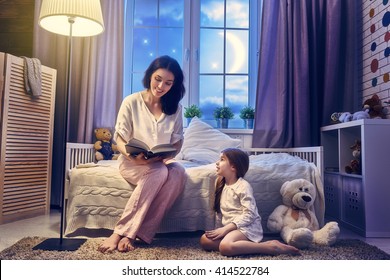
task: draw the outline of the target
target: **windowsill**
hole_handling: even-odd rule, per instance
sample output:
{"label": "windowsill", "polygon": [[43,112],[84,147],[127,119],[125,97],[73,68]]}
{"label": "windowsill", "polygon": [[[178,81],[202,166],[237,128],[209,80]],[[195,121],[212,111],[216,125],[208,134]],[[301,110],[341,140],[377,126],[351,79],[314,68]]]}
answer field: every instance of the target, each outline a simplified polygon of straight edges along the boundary
{"label": "windowsill", "polygon": [[228,129],[217,128],[217,129],[226,134],[246,134],[250,135],[253,134],[253,129],[236,128],[226,128]]}
{"label": "windowsill", "polygon": [[[248,135],[252,135],[253,133],[253,129],[235,128],[229,128],[225,129],[219,128],[214,128],[226,134],[235,134]],[[187,128],[188,127],[184,127],[184,132]]]}

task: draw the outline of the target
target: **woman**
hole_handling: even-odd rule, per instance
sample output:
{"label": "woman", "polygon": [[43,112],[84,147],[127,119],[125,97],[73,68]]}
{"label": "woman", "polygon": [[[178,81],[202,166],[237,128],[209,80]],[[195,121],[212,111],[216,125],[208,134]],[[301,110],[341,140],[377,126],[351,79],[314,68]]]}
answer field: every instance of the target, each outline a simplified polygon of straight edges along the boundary
{"label": "woman", "polygon": [[114,229],[113,234],[100,245],[98,250],[104,253],[109,253],[116,249],[121,252],[126,252],[134,249],[134,241],[137,237],[147,243],[151,243],[163,217],[183,190],[185,181],[185,170],[180,164],[170,159],[157,157],[146,159],[142,153],[135,156],[129,155],[126,151],[125,145],[130,139],[135,138],[144,142],[150,147],[160,144],[171,143],[179,153],[183,139],[183,131],[182,108],[179,102],[183,98],[185,91],[183,83],[183,73],[177,61],[168,56],[163,56],[154,60],[146,70],[143,80],[145,90],[132,94],[124,99],[120,108],[115,129],[114,139],[121,154],[119,158],[121,175],[130,183],[136,186],[128,202],[120,219]]}
{"label": "woman", "polygon": [[201,247],[206,250],[210,250],[219,251],[222,255],[231,256],[246,254],[268,254],[272,255],[283,254],[299,254],[299,250],[293,246],[287,245],[276,240],[261,242],[263,235],[261,221],[256,204],[251,185],[243,178],[249,167],[249,156],[242,150],[235,148],[228,148],[221,152],[220,160],[216,164],[218,178],[217,183],[214,208],[217,213],[221,214],[222,218],[222,226],[210,231],[206,231],[202,236],[200,240]]}

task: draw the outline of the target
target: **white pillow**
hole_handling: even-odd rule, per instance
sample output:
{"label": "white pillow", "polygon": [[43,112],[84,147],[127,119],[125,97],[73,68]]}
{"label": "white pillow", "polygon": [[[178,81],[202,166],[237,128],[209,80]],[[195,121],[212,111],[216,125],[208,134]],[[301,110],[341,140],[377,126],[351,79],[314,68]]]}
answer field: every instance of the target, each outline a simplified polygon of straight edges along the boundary
{"label": "white pillow", "polygon": [[178,159],[186,160],[204,164],[209,164],[218,161],[221,151],[227,148],[232,147],[238,148],[242,146],[241,140],[232,138],[209,125],[198,118],[194,116],[184,133],[184,142],[180,153],[175,157]]}

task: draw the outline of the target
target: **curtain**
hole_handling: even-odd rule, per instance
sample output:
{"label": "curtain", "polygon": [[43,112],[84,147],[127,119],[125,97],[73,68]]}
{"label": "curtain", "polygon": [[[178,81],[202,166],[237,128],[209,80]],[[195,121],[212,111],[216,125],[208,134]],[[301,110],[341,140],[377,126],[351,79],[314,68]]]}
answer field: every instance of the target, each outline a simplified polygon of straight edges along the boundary
{"label": "curtain", "polygon": [[360,1],[350,0],[264,0],[259,65],[259,72],[256,101],[256,112],[253,139],[253,147],[289,147],[312,146],[320,145],[320,127],[330,124],[330,117],[333,112],[354,111],[359,110],[358,101],[357,77],[358,27],[361,15],[357,11],[361,5]]}
{"label": "curtain", "polygon": [[[120,104],[122,100],[123,76],[123,42],[124,1],[101,0],[101,4],[105,29],[102,34],[92,37],[73,37],[72,60],[71,59],[72,75],[68,114],[68,142],[94,143],[94,129],[100,127],[114,128],[115,123]],[[33,56],[40,59],[43,65],[57,69],[57,81],[55,107],[52,176],[52,196],[51,203],[55,205],[60,204],[59,196],[62,175],[64,171],[63,156],[65,134],[64,130],[66,82],[66,73],[68,37],[54,34],[45,30],[37,25],[40,11],[41,0],[36,0],[35,5],[35,14],[33,42]]]}
{"label": "curtain", "polygon": [[[89,41],[87,46],[84,46],[84,54],[79,54],[80,57],[75,59],[80,63],[76,67],[80,70],[79,80],[75,84],[80,86],[75,90],[81,94],[71,103],[74,109],[79,102],[78,115],[72,115],[71,122],[76,129],[70,131],[71,136],[70,140],[79,142],[90,143],[95,140],[94,129],[99,127],[114,128],[118,112],[123,96],[123,73],[124,17],[124,1],[113,1],[106,0],[101,1],[105,27],[105,31],[101,36],[97,36],[95,42]],[[81,76],[86,72],[87,78]]]}

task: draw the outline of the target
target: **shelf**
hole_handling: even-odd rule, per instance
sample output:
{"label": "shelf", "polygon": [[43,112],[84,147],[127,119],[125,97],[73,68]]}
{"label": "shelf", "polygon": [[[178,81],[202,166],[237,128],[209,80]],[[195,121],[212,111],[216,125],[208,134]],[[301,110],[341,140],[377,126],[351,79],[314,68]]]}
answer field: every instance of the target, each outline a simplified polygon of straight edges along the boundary
{"label": "shelf", "polygon": [[326,171],[325,169],[324,174],[331,174],[340,176],[344,177],[348,177],[360,179],[364,178],[362,176],[362,175],[357,174],[353,174],[343,173],[332,171]]}
{"label": "shelf", "polygon": [[341,129],[349,127],[365,125],[389,125],[390,123],[390,119],[360,119],[362,120],[358,120],[342,123],[334,124],[326,126],[321,127],[321,131],[326,131],[338,129]]}
{"label": "shelf", "polygon": [[[390,237],[390,212],[388,206],[390,202],[390,192],[388,174],[388,164],[382,164],[390,159],[390,150],[388,146],[390,139],[390,119],[365,119],[321,127],[321,144],[324,150],[324,189],[326,205],[326,215],[366,237]],[[357,139],[361,141],[361,154],[359,158],[361,174],[350,174],[345,172],[345,167],[351,164],[351,160],[355,159],[352,154],[352,147]]]}

